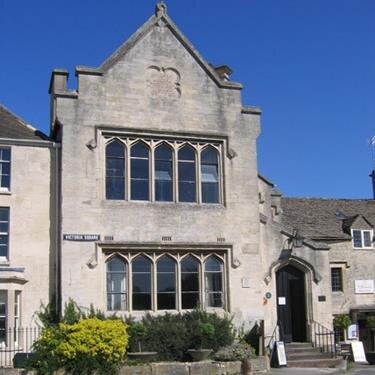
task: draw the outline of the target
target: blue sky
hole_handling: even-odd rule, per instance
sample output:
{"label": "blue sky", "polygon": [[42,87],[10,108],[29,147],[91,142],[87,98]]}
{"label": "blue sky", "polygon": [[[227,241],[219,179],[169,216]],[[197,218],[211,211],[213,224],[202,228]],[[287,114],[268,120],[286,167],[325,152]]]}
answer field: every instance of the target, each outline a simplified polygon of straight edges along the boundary
{"label": "blue sky", "polygon": [[[258,163],[260,172],[273,181],[285,195],[294,196],[353,198],[370,198],[372,194],[368,175],[373,166],[369,139],[375,135],[375,0],[235,0],[229,1],[169,0],[167,4],[169,15],[206,60],[216,65],[227,64],[233,69],[232,79],[244,83],[243,104],[259,106],[263,109],[261,134],[258,143]],[[71,74],[68,86],[75,88],[74,69],[76,65],[97,66],[153,14],[155,1],[145,0],[63,0],[0,0],[0,102],[42,131],[48,132],[49,106],[48,88],[51,70],[57,67],[67,68]]]}

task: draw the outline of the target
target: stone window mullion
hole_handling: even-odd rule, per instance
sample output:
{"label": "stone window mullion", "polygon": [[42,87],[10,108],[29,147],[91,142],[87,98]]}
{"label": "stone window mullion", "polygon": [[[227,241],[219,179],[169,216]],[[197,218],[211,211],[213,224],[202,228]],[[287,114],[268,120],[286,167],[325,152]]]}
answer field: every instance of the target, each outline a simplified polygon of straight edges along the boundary
{"label": "stone window mullion", "polygon": [[197,159],[196,168],[196,189],[197,199],[197,203],[201,204],[202,202],[202,198],[201,179],[201,154],[202,146],[199,144],[195,146],[196,152],[196,161]]}

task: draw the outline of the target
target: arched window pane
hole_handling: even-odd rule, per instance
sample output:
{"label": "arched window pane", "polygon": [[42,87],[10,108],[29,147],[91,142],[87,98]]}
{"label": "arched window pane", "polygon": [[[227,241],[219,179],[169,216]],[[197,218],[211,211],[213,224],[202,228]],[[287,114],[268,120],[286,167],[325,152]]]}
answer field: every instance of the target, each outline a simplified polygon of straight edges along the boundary
{"label": "arched window pane", "polygon": [[204,264],[205,272],[205,289],[206,293],[205,297],[206,301],[206,305],[209,307],[223,307],[223,262],[215,256],[211,256],[206,260]]}
{"label": "arched window pane", "polygon": [[113,141],[107,145],[106,150],[106,199],[110,199],[117,200],[125,199],[125,148],[123,144],[119,141]]}
{"label": "arched window pane", "polygon": [[140,142],[131,147],[131,200],[149,200],[149,149],[144,143]]}
{"label": "arched window pane", "polygon": [[157,265],[157,309],[160,310],[176,309],[176,263],[173,259],[168,256],[163,256],[158,260]]}
{"label": "arched window pane", "polygon": [[181,291],[182,305],[182,309],[191,309],[197,307],[199,303],[199,263],[197,259],[190,255],[184,259],[181,263]]}
{"label": "arched window pane", "polygon": [[156,201],[173,201],[173,167],[172,150],[167,144],[163,144],[156,148],[155,155],[155,197]]}
{"label": "arched window pane", "polygon": [[138,256],[132,263],[132,275],[133,291],[132,296],[133,310],[151,310],[151,261],[147,257],[143,256]]}
{"label": "arched window pane", "polygon": [[107,310],[113,311],[114,310],[127,310],[127,267],[126,262],[119,258],[120,257],[115,257],[107,262]]}
{"label": "arched window pane", "polygon": [[179,197],[180,202],[196,202],[196,163],[195,152],[193,148],[188,145],[186,145],[180,149],[178,153],[178,175]]}
{"label": "arched window pane", "polygon": [[217,150],[212,147],[207,147],[202,151],[201,156],[201,171],[202,193],[202,202],[207,203],[219,203],[219,189],[218,166],[218,154]]}

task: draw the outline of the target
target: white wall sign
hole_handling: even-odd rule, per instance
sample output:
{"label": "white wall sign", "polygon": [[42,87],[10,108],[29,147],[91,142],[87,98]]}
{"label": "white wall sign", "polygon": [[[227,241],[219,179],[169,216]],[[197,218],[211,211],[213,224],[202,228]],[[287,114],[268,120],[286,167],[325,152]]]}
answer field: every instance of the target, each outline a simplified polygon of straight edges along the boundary
{"label": "white wall sign", "polygon": [[359,338],[358,331],[358,326],[355,324],[353,324],[349,326],[347,332],[348,330],[348,339],[355,340],[357,340]]}
{"label": "white wall sign", "polygon": [[250,288],[250,278],[244,277],[242,279],[242,288]]}
{"label": "white wall sign", "polygon": [[354,362],[362,362],[367,363],[365,354],[364,349],[363,343],[360,341],[353,341],[351,342],[351,346]]}
{"label": "white wall sign", "polygon": [[286,297],[278,297],[278,305],[286,305]]}
{"label": "white wall sign", "polygon": [[374,293],[374,280],[355,280],[355,293],[358,294],[370,294]]}

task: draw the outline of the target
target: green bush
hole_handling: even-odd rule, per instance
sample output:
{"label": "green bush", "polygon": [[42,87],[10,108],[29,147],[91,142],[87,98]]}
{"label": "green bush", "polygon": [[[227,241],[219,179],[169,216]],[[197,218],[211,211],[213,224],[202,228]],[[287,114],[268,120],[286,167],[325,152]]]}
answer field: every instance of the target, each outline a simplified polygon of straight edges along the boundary
{"label": "green bush", "polygon": [[[146,330],[142,339],[142,350],[147,351],[154,351],[158,352],[158,359],[168,361],[181,361],[187,359],[187,349],[202,347],[212,349],[216,351],[221,347],[232,344],[234,339],[234,331],[231,319],[226,316],[221,317],[214,313],[210,313],[200,310],[195,310],[181,314],[166,314],[158,316],[147,315],[141,320]],[[132,333],[132,326],[136,323],[131,319],[127,320],[129,326],[129,347],[133,350],[138,347],[137,340],[138,340],[136,332]]]}
{"label": "green bush", "polygon": [[334,326],[340,329],[346,330],[352,323],[352,322],[349,316],[345,314],[341,314],[334,317]]}
{"label": "green bush", "polygon": [[33,345],[34,355],[27,366],[37,370],[39,374],[51,374],[59,368],[63,368],[69,373],[76,375],[85,375],[92,374],[95,370],[100,374],[115,374],[119,366],[123,360],[128,342],[128,336],[126,332],[127,326],[119,320],[100,320],[96,318],[90,319],[83,319],[73,324],[61,323],[57,325],[48,327],[44,329],[41,336]]}

